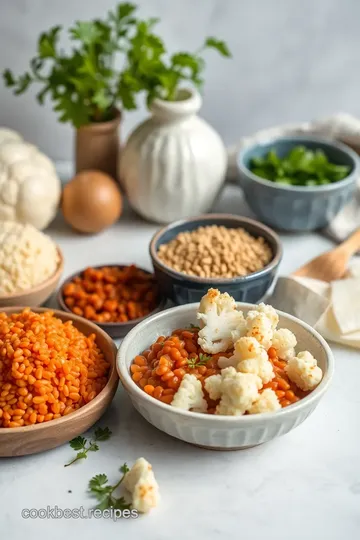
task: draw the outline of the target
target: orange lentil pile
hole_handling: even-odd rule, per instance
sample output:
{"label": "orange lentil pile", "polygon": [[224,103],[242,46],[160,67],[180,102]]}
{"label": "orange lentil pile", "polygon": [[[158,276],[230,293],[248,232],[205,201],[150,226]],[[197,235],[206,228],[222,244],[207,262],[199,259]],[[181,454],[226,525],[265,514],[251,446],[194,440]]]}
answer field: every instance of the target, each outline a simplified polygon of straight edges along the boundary
{"label": "orange lentil pile", "polygon": [[0,312],[0,427],[8,427],[12,428],[40,423],[55,419],[73,412],[92,400],[106,386],[110,366],[95,342],[95,333],[87,337],[74,327],[71,321],[63,322],[54,316],[52,312],[34,313],[29,308],[20,313],[9,315]]}
{"label": "orange lentil pile", "polygon": [[[148,394],[161,401],[168,404],[172,402],[175,393],[179,387],[183,376],[187,373],[195,375],[202,383],[204,395],[208,403],[207,414],[214,414],[218,401],[211,400],[204,386],[204,382],[207,377],[220,373],[217,360],[221,357],[229,357],[233,354],[232,350],[227,352],[210,355],[204,352],[198,344],[198,331],[195,327],[188,329],[179,329],[174,331],[171,336],[161,336],[146,350],[142,354],[135,357],[130,368],[133,381]],[[268,352],[269,358],[273,365],[275,376],[271,382],[264,385],[260,392],[266,388],[272,388],[276,392],[281,406],[285,407],[297,401],[306,394],[299,389],[296,385],[289,380],[284,370],[286,363],[278,358],[275,348],[270,348]]]}
{"label": "orange lentil pile", "polygon": [[134,265],[121,267],[112,266],[97,268],[88,268],[63,287],[63,295],[65,303],[72,312],[93,321],[102,323],[111,322],[125,322],[148,315],[156,306],[158,302],[158,292],[154,276],[138,268]]}

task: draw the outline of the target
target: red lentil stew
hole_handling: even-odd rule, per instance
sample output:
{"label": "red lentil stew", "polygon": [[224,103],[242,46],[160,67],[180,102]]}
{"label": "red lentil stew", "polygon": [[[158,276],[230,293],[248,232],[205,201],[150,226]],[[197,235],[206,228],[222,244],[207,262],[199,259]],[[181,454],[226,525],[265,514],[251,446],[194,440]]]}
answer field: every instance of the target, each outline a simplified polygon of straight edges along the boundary
{"label": "red lentil stew", "polygon": [[[211,400],[204,386],[205,379],[221,371],[217,364],[220,357],[229,357],[233,354],[232,350],[227,352],[210,355],[204,352],[198,344],[198,330],[195,328],[175,330],[169,337],[161,336],[146,350],[142,354],[135,357],[130,368],[132,380],[148,394],[164,403],[171,404],[175,393],[179,387],[183,376],[187,373],[195,375],[202,383],[204,395],[208,403],[207,414],[214,414],[218,401]],[[275,376],[272,381],[264,385],[260,392],[267,388],[273,388],[283,408],[297,401],[306,395],[294,383],[290,381],[284,370],[286,362],[278,358],[276,349],[271,347],[268,352],[269,359],[273,365]]]}
{"label": "red lentil stew", "polygon": [[109,266],[98,268],[89,267],[64,286],[62,292],[65,304],[72,312],[93,321],[102,323],[113,322],[121,323],[133,320],[147,315],[156,308],[158,301],[158,291],[154,276],[138,268],[134,265],[129,266]]}
{"label": "red lentil stew", "polygon": [[0,312],[0,426],[13,428],[46,422],[66,415],[75,411],[95,398],[107,383],[110,367],[96,343],[94,333],[87,337],[74,327],[71,321],[63,322],[54,316],[52,312],[34,313],[29,308],[20,313],[8,315]]}

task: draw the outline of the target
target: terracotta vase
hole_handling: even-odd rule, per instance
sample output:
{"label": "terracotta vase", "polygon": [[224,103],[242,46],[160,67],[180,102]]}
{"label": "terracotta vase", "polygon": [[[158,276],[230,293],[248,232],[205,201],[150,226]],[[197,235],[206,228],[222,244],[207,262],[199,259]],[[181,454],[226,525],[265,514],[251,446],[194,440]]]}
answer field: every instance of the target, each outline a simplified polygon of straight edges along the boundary
{"label": "terracotta vase", "polygon": [[95,169],[108,174],[115,179],[117,179],[118,174],[119,140],[119,135],[118,130],[121,118],[121,112],[116,110],[116,115],[113,120],[105,122],[91,124],[83,126],[76,131],[75,157],[76,165],[76,173],[80,172],[84,170]]}

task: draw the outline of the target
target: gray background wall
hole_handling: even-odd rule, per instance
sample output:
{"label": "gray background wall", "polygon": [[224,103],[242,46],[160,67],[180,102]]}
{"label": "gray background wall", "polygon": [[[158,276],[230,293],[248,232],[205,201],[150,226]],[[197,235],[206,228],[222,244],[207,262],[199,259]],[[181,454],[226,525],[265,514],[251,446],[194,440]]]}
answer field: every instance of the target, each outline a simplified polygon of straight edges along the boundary
{"label": "gray background wall", "polygon": [[[162,21],[159,27],[170,51],[195,49],[206,34],[225,38],[235,57],[230,61],[219,59],[216,55],[209,52],[202,114],[219,131],[227,144],[235,142],[240,136],[278,123],[307,120],[341,111],[349,112],[360,116],[360,0],[138,0],[142,16],[160,16]],[[0,71],[9,66],[18,73],[26,69],[28,60],[34,51],[38,33],[56,24],[70,25],[74,20],[98,17],[116,4],[116,0],[0,0]],[[72,129],[67,125],[59,124],[49,104],[41,108],[34,99],[33,93],[17,98],[0,82],[0,124],[16,129],[56,160],[70,160],[72,153]],[[141,106],[138,111],[126,114],[123,130],[124,136],[146,115],[145,109]]]}

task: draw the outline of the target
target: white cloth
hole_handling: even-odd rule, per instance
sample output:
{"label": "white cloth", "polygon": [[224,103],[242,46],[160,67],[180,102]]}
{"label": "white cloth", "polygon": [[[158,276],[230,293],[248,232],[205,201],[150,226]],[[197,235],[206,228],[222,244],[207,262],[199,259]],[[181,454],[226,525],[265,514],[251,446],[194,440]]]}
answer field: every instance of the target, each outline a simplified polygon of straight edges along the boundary
{"label": "white cloth", "polygon": [[[325,339],[355,348],[360,348],[360,257],[356,257],[350,267],[348,278],[329,283],[309,278],[289,277],[279,277],[271,297],[265,300],[277,309],[291,314],[306,322],[317,330]],[[348,297],[352,297],[353,301],[349,302]]]}
{"label": "white cloth", "polygon": [[[350,115],[344,113],[340,113],[322,120],[297,124],[292,124],[270,128],[260,131],[249,137],[244,137],[236,144],[228,149],[228,176],[229,180],[235,179],[238,174],[236,163],[237,154],[240,150],[257,142],[266,142],[274,138],[294,134],[310,134],[323,136],[339,140],[347,144],[360,153],[360,120]],[[332,224],[322,231],[324,235],[329,237],[337,242],[343,241],[352,231],[360,226],[360,180],[358,180],[359,188],[354,198],[350,202],[336,217]]]}

